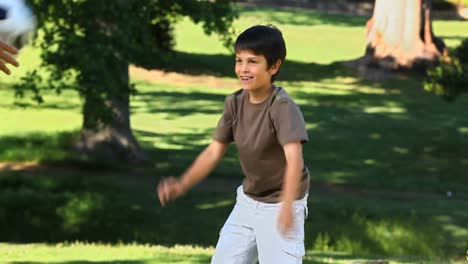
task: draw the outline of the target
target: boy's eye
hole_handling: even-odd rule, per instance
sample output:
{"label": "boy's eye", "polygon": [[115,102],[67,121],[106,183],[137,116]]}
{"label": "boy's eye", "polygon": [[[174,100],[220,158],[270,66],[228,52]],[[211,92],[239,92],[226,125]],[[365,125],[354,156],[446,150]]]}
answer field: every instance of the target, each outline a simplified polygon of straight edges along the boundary
{"label": "boy's eye", "polygon": [[241,59],[236,59],[235,61],[236,63],[240,63],[241,61]]}
{"label": "boy's eye", "polygon": [[254,60],[249,60],[248,62],[252,64],[258,63]]}

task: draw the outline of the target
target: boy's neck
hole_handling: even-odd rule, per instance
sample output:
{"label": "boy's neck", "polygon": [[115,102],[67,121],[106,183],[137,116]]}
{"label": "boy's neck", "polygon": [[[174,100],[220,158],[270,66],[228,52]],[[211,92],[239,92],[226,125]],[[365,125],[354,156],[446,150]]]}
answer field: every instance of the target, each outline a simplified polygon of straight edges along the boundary
{"label": "boy's neck", "polygon": [[251,103],[254,104],[259,104],[263,102],[268,98],[271,93],[273,89],[273,85],[271,83],[270,86],[264,88],[248,91],[250,104]]}

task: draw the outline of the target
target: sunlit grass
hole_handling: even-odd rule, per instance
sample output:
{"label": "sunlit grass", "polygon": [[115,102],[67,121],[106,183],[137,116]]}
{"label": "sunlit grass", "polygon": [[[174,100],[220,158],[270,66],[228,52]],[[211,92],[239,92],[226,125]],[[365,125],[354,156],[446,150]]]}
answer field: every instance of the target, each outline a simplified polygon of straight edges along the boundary
{"label": "sunlit grass", "polygon": [[[15,263],[22,262],[41,263],[45,262],[50,263],[62,263],[67,262],[80,263],[84,263],[106,261],[104,262],[151,264],[156,263],[160,264],[171,263],[183,264],[208,263],[213,252],[213,247],[206,248],[187,245],[180,245],[172,247],[157,246],[148,244],[144,245],[140,244],[121,244],[117,245],[97,243],[91,243],[73,242],[71,243],[61,243],[53,245],[41,244],[32,244],[14,245],[4,243],[0,245],[0,251],[3,263]],[[304,259],[304,264],[327,263],[334,263],[338,264],[362,261],[368,261],[369,258],[357,257],[344,253],[326,253],[318,251],[308,251]],[[400,264],[420,263],[418,259],[404,258],[380,258],[391,264]]]}
{"label": "sunlit grass", "polygon": [[[287,46],[288,52],[287,59],[291,60],[326,64],[336,61],[342,61],[357,58],[363,55],[365,50],[365,23],[368,17],[355,17],[339,15],[327,15],[319,12],[303,10],[283,11],[265,8],[257,9],[243,8],[238,19],[235,23],[235,27],[238,33],[255,24],[274,24],[282,30]],[[230,50],[224,47],[216,36],[205,36],[201,28],[195,25],[187,19],[183,19],[176,27],[176,50],[205,54],[229,54]],[[468,22],[456,21],[434,20],[434,33],[443,39],[449,47],[456,47],[462,39],[468,37],[468,33],[466,29]],[[193,39],[204,42],[204,45],[195,45]]]}
{"label": "sunlit grass", "polygon": [[0,253],[3,263],[30,262],[39,262],[55,263],[66,262],[83,263],[103,261],[109,262],[128,263],[181,263],[204,263],[208,262],[213,250],[212,248],[207,248],[188,246],[180,246],[168,247],[151,245],[129,244],[114,245],[108,244],[72,242],[74,243],[59,243],[54,245],[38,244],[26,244],[20,245],[0,244]]}

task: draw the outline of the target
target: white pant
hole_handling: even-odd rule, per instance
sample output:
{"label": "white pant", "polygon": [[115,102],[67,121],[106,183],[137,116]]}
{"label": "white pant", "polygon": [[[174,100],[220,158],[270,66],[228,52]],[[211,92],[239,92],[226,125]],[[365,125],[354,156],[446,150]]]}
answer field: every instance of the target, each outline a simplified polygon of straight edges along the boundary
{"label": "white pant", "polygon": [[222,229],[221,228],[220,236],[211,264],[252,264],[259,260],[260,264],[302,264],[302,258],[305,254],[304,241],[304,221],[307,216],[307,196],[300,200],[294,202],[295,215],[294,216],[294,225],[291,231],[285,237],[279,232],[277,221],[279,213],[282,203],[272,204],[258,202],[245,195],[241,185],[237,190],[237,200],[234,208]]}

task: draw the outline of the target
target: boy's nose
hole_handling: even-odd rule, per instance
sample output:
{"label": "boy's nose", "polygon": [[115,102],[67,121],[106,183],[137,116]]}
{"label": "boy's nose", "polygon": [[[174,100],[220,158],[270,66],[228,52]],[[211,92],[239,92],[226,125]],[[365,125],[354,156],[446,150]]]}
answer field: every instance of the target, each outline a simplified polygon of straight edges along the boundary
{"label": "boy's nose", "polygon": [[244,72],[248,72],[248,69],[247,64],[243,64],[241,68],[241,71]]}

